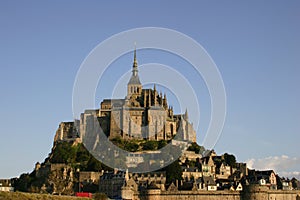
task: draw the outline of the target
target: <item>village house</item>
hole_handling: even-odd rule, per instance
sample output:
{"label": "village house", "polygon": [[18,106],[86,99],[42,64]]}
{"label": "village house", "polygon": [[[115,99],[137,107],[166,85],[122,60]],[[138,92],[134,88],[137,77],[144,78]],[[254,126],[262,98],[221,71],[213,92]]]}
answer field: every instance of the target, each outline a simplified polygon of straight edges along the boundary
{"label": "village house", "polygon": [[99,192],[104,193],[109,197],[112,198],[120,198],[122,193],[122,190],[127,189],[129,189],[136,192],[140,189],[151,189],[155,188],[161,190],[165,190],[166,177],[166,173],[164,172],[160,172],[138,173],[129,173],[127,169],[124,173],[124,171],[120,171],[116,169],[112,172],[104,172],[99,181]]}
{"label": "village house", "polygon": [[10,179],[0,179],[0,191],[7,192],[12,192],[14,191],[14,187],[12,187],[12,184]]}
{"label": "village house", "polygon": [[257,170],[249,170],[248,179],[250,183],[254,184],[265,185],[269,187],[271,189],[276,190],[277,188],[277,184],[276,175],[274,171],[272,170],[265,170],[261,171]]}

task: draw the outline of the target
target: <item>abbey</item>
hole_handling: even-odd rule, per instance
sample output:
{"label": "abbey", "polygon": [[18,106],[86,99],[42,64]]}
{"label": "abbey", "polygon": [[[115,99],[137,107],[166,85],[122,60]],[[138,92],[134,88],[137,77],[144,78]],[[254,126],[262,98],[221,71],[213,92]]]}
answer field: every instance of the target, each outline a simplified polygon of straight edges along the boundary
{"label": "abbey", "polygon": [[134,58],[131,77],[127,85],[127,96],[123,99],[104,99],[101,103],[98,113],[98,117],[101,127],[106,135],[111,139],[117,137],[121,137],[128,140],[133,139],[162,140],[171,140],[176,134],[181,140],[195,142],[196,140],[196,133],[192,125],[189,121],[187,110],[184,114],[174,115],[172,106],[168,106],[167,97],[157,91],[155,85],[153,89],[144,89],[139,78],[138,71],[138,65],[136,55],[136,49],[134,52]]}

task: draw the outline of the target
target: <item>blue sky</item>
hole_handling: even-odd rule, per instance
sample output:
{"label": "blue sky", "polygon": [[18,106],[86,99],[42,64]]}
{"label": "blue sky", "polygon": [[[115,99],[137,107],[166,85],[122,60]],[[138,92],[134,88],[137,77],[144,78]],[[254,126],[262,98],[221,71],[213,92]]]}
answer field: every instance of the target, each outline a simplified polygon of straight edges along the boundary
{"label": "blue sky", "polygon": [[[204,47],[217,65],[223,78],[227,96],[227,116],[222,134],[214,149],[220,154],[227,152],[235,154],[239,161],[248,161],[251,166],[261,168],[274,167],[276,171],[284,175],[299,175],[300,169],[299,141],[300,137],[300,77],[300,25],[299,1],[191,1],[187,2],[179,1],[112,1],[108,2],[92,1],[0,1],[0,106],[1,110],[0,121],[1,126],[0,155],[0,178],[15,177],[24,172],[30,172],[37,161],[42,162],[51,150],[54,135],[60,121],[72,121],[72,96],[73,84],[79,67],[90,51],[102,41],[115,34],[129,29],[148,26],[170,28],[181,32],[191,37]],[[139,64],[150,62],[166,62],[171,65],[176,63],[165,53],[160,57],[153,52],[141,51],[138,55]],[[203,86],[204,117],[198,135],[198,142],[201,143],[201,133],[206,129],[209,116],[207,106],[207,92]],[[128,71],[132,64],[132,55],[125,55],[115,65],[121,65]],[[98,92],[95,101],[99,103],[102,98],[107,98],[106,93]],[[289,168],[283,167],[288,164]]]}

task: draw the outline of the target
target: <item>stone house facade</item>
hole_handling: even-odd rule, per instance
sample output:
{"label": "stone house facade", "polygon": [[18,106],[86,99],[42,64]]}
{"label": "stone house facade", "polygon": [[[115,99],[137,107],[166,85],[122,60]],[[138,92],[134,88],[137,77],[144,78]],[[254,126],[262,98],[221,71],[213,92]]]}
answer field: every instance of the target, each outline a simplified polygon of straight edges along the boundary
{"label": "stone house facade", "polygon": [[10,179],[0,179],[0,192],[12,192],[14,191],[14,187],[13,187]]}

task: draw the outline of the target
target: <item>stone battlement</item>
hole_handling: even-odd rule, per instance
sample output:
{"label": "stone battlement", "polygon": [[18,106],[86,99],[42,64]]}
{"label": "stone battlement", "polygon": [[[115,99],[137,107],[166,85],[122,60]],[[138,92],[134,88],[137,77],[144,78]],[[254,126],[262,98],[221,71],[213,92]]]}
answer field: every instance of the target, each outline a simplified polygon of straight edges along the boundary
{"label": "stone battlement", "polygon": [[205,191],[201,190],[197,191],[162,191],[157,189],[153,190],[149,190],[142,192],[137,193],[130,190],[126,191],[122,190],[122,196],[128,197],[124,199],[141,200],[145,199],[150,200],[182,200],[186,199],[193,200],[218,200],[222,199],[231,200],[286,200],[300,200],[300,190],[292,190],[288,191],[284,190],[266,190],[265,188],[255,187],[255,190],[251,185],[251,190],[246,190],[242,192],[236,191]]}

